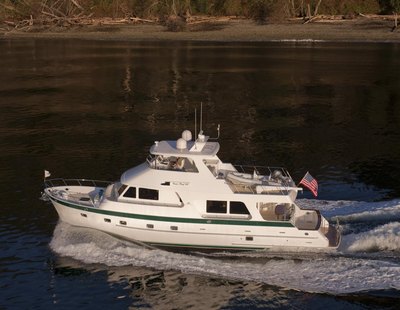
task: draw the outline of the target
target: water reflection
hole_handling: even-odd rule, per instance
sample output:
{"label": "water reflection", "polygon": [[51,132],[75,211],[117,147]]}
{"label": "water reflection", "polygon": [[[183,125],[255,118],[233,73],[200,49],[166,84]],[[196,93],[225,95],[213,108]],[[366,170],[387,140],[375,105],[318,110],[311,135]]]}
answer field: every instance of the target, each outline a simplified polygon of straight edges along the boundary
{"label": "water reflection", "polygon": [[[396,290],[381,291],[338,296],[323,295],[299,292],[254,282],[224,279],[219,276],[215,277],[182,273],[171,270],[156,270],[144,267],[124,266],[115,267],[96,264],[84,264],[67,257],[57,257],[52,263],[51,289],[55,303],[65,305],[65,301],[61,298],[66,295],[63,291],[65,284],[71,282],[85,282],[90,278],[97,278],[97,281],[91,281],[89,286],[84,289],[84,299],[80,296],[79,300],[86,300],[90,301],[96,296],[95,304],[112,307],[121,307],[159,309],[216,309],[259,308],[277,309],[288,308],[311,309],[346,307],[357,308],[386,306],[391,309],[398,303],[398,294]],[[253,268],[268,268],[268,264],[263,265],[248,263],[249,272],[254,272]],[[76,289],[83,289],[71,287],[69,293],[74,295]],[[285,255],[280,258],[278,254],[274,259],[285,261]],[[104,294],[107,290],[103,283],[107,283],[108,289],[113,293]],[[313,281],[306,277],[302,280],[306,282]],[[302,258],[298,262],[300,267]],[[260,270],[260,272],[267,272],[267,270]],[[231,274],[236,274],[234,269]]]}
{"label": "water reflection", "polygon": [[[0,44],[0,187],[3,199],[0,215],[0,260],[2,296],[0,307],[23,308],[28,304],[35,308],[60,306],[66,308],[98,307],[111,308],[197,308],[212,309],[249,307],[270,308],[377,307],[398,305],[398,296],[389,292],[378,292],[383,298],[364,296],[335,297],[283,290],[249,281],[232,281],[217,277],[186,274],[163,268],[159,270],[134,266],[112,267],[96,264],[84,264],[52,253],[48,245],[58,218],[55,209],[39,200],[44,169],[50,170],[55,177],[91,178],[110,180],[118,179],[122,171],[143,161],[154,140],[177,138],[185,128],[193,129],[194,108],[204,104],[204,128],[208,134],[214,135],[217,124],[221,124],[221,158],[226,161],[287,166],[295,180],[299,180],[308,169],[320,182],[320,198],[335,200],[376,200],[400,195],[398,182],[400,167],[400,78],[398,74],[400,50],[398,45],[230,43],[220,44],[188,43],[136,43],[66,40],[13,40],[1,39]],[[104,237],[95,244],[102,245]],[[268,275],[270,270],[259,270]],[[112,249],[105,254],[112,255]]]}
{"label": "water reflection", "polygon": [[[24,164],[34,160],[36,167],[45,167],[60,176],[114,179],[125,169],[144,160],[149,147],[154,140],[178,137],[184,128],[193,129],[194,108],[203,102],[205,131],[212,134],[219,122],[222,127],[220,156],[226,161],[267,164],[277,166],[287,166],[298,181],[308,169],[320,180],[321,199],[379,199],[400,194],[399,189],[391,182],[382,182],[376,177],[399,169],[400,146],[397,142],[400,132],[400,79],[395,69],[400,65],[399,48],[395,45],[307,44],[263,44],[145,43],[133,43],[60,40],[1,40],[0,63],[4,69],[0,78],[1,113],[0,118],[2,178],[24,174],[23,166],[32,172],[32,178],[26,180],[27,184],[37,183],[37,168]],[[366,177],[358,163],[369,162]],[[384,162],[390,163],[391,169],[381,169]]]}
{"label": "water reflection", "polygon": [[[237,306],[261,307],[278,308],[290,306],[290,298],[298,293],[285,291],[267,285],[187,274],[171,271],[159,271],[141,267],[126,266],[122,267],[115,267],[96,265],[88,266],[66,257],[59,257],[53,264],[54,277],[52,282],[56,293],[59,283],[71,277],[80,278],[86,277],[88,273],[104,274],[110,286],[119,285],[123,287],[118,296],[114,296],[114,299],[129,306],[134,309],[139,308],[164,309],[212,309],[231,308]],[[95,287],[93,293],[100,289]],[[317,296],[314,301],[318,300]]]}

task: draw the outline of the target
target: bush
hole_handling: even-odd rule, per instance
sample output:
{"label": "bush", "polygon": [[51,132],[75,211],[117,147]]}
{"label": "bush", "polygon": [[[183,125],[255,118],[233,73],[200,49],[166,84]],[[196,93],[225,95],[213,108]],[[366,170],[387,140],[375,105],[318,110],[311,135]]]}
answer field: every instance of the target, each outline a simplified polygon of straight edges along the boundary
{"label": "bush", "polygon": [[379,0],[379,3],[381,8],[381,12],[384,14],[391,14],[394,12],[400,13],[400,0]]}
{"label": "bush", "polygon": [[249,7],[249,11],[250,17],[254,20],[259,24],[264,24],[266,21],[268,16],[270,15],[273,3],[273,1],[271,0],[253,0]]}
{"label": "bush", "polygon": [[185,19],[179,16],[172,15],[168,17],[165,24],[168,31],[177,32],[186,30],[186,23]]}
{"label": "bush", "polygon": [[319,13],[324,14],[340,15],[364,13],[379,13],[380,10],[378,0],[326,0],[322,1],[319,9]]}

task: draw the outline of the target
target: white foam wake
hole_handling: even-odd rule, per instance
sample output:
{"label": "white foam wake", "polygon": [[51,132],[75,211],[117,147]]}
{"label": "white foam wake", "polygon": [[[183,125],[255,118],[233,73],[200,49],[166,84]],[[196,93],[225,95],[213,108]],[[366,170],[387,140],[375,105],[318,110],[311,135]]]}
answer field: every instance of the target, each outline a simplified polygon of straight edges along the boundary
{"label": "white foam wake", "polygon": [[393,221],[400,220],[400,200],[396,199],[396,200],[376,202],[343,201],[330,201],[314,200],[302,199],[297,201],[300,206],[318,209],[326,216],[334,219],[338,218],[340,221],[349,222],[378,221]]}
{"label": "white foam wake", "polygon": [[372,230],[362,233],[358,234],[354,234],[348,235],[344,238],[343,245],[344,250],[352,252],[365,252],[388,251],[400,251],[400,222],[392,222],[390,223],[379,226]]}
{"label": "white foam wake", "polygon": [[69,256],[87,263],[99,263],[111,266],[134,266],[154,268],[158,270],[176,270],[185,273],[198,274],[247,281],[253,281],[302,291],[338,294],[342,294],[372,290],[396,289],[400,290],[400,263],[381,260],[333,255],[289,255],[283,259],[275,259],[268,255],[263,259],[258,258],[253,262],[249,257],[244,263],[242,259],[225,261],[220,259],[194,256],[155,250],[143,249],[100,232],[87,229],[72,227],[66,224],[60,223],[56,228],[50,245],[53,250],[61,255]]}

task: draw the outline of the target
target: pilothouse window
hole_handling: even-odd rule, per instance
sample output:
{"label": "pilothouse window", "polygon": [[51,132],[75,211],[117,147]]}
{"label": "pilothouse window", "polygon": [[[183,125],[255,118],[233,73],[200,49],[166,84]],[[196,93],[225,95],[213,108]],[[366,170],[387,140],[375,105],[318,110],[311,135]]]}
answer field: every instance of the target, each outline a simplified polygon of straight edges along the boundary
{"label": "pilothouse window", "polygon": [[159,199],[159,191],[157,190],[145,188],[139,188],[139,197],[140,199],[157,200]]}
{"label": "pilothouse window", "polygon": [[125,197],[132,198],[136,198],[136,187],[130,187],[124,194],[123,196]]}
{"label": "pilothouse window", "polygon": [[118,190],[118,195],[121,195],[125,190],[127,186],[128,185],[118,184],[117,185]]}
{"label": "pilothouse window", "polygon": [[250,214],[246,206],[243,202],[237,201],[231,201],[230,204],[230,214]]}
{"label": "pilothouse window", "polygon": [[221,201],[207,200],[207,204],[206,207],[207,213],[227,213],[227,201]]}

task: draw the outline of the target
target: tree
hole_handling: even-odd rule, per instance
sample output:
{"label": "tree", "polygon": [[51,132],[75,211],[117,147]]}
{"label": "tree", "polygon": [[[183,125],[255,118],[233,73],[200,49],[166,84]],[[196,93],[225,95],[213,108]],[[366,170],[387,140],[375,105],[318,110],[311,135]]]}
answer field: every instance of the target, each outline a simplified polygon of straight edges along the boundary
{"label": "tree", "polygon": [[390,0],[390,4],[392,8],[394,16],[394,28],[393,26],[392,31],[395,31],[397,29],[398,25],[398,14],[400,11],[400,0]]}

